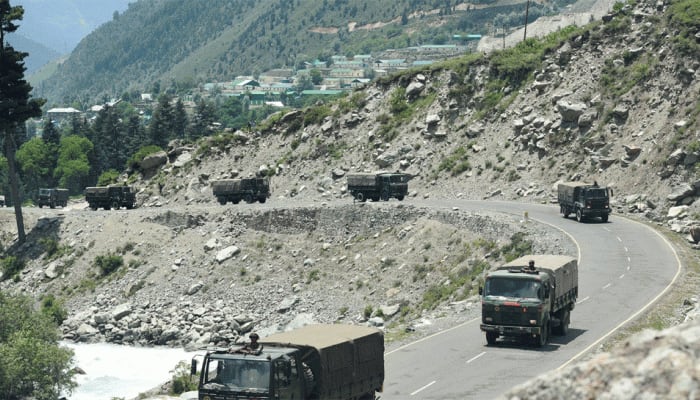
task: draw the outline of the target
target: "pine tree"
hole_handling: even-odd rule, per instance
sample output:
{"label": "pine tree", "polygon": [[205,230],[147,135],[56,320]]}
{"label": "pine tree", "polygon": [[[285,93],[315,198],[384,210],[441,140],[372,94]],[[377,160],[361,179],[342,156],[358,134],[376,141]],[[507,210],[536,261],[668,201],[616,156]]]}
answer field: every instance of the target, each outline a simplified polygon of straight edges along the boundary
{"label": "pine tree", "polygon": [[164,148],[166,147],[170,138],[172,138],[174,127],[173,121],[174,112],[171,103],[172,97],[167,94],[163,94],[158,98],[158,103],[152,117],[149,128],[149,132],[151,140],[151,144]]}
{"label": "pine tree", "polygon": [[18,144],[24,139],[25,123],[27,119],[40,116],[43,100],[30,98],[31,87],[24,78],[25,67],[24,58],[29,54],[17,51],[11,46],[5,42],[5,35],[17,30],[18,26],[14,22],[22,19],[24,11],[21,6],[12,7],[8,0],[0,0],[0,136],[3,140],[3,146],[5,157],[7,158],[11,197],[14,207],[18,233],[18,243],[24,243],[26,239],[19,190],[19,182],[15,160],[15,154]]}

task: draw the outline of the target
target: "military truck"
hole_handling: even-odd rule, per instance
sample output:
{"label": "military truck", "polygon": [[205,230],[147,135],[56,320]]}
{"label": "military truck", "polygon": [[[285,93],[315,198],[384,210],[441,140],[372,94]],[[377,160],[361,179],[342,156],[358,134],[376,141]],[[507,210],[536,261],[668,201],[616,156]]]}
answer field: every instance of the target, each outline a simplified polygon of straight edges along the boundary
{"label": "military truck", "polygon": [[124,206],[127,209],[132,209],[135,207],[136,197],[134,190],[131,186],[123,185],[108,185],[110,186],[87,187],[85,190],[85,197],[91,210],[96,210],[99,208],[104,208],[105,210],[114,209],[119,209]]}
{"label": "military truck", "polygon": [[575,214],[577,222],[583,222],[589,218],[600,217],[603,222],[607,222],[611,211],[609,198],[613,196],[613,189],[599,186],[596,182],[592,183],[578,182],[565,182],[558,185],[558,202],[560,206],[560,212],[566,219],[571,213]]}
{"label": "military truck", "polygon": [[[384,339],[382,331],[371,327],[336,324],[319,324],[306,326],[292,331],[274,334],[260,340],[257,349],[253,350],[244,346],[227,349],[210,349],[203,356],[199,378],[198,392],[199,400],[212,399],[365,399],[375,399],[376,392],[382,392],[384,376]],[[197,359],[200,355],[193,358],[191,369],[193,375],[197,374]]]}
{"label": "military truck", "polygon": [[565,336],[568,332],[571,312],[574,308],[578,294],[578,264],[575,258],[562,255],[526,255],[510,262],[487,274],[483,288],[478,289],[482,299],[482,322],[479,328],[485,332],[486,340],[489,345],[494,345],[499,337],[518,337],[531,339],[537,347],[541,347],[548,343],[550,332]]}
{"label": "military truck", "polygon": [[347,174],[347,189],[355,201],[364,202],[368,199],[375,201],[383,200],[386,201],[393,197],[401,201],[407,196],[409,175],[400,173],[361,173],[357,174]]}
{"label": "military truck", "polygon": [[54,188],[40,188],[39,191],[38,201],[38,205],[41,209],[44,206],[48,206],[53,209],[57,206],[66,207],[68,202],[69,194],[68,189]]}
{"label": "military truck", "polygon": [[248,203],[252,203],[256,201],[263,203],[271,196],[269,178],[245,178],[241,179],[228,179],[212,181],[212,190],[214,195],[220,204],[224,205],[229,201],[237,204],[242,200]]}

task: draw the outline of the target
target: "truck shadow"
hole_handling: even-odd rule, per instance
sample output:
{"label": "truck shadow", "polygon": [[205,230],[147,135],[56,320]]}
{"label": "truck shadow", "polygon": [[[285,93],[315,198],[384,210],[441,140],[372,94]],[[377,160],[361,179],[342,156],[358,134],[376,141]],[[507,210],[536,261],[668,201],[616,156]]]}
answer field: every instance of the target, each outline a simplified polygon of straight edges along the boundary
{"label": "truck shadow", "polygon": [[495,345],[491,345],[485,344],[486,347],[493,348],[508,348],[524,350],[531,350],[543,352],[549,352],[558,350],[562,346],[566,345],[574,340],[587,331],[584,329],[580,329],[570,328],[566,336],[551,335],[547,344],[542,347],[537,347],[530,338],[512,338],[508,337],[504,338],[499,338]]}

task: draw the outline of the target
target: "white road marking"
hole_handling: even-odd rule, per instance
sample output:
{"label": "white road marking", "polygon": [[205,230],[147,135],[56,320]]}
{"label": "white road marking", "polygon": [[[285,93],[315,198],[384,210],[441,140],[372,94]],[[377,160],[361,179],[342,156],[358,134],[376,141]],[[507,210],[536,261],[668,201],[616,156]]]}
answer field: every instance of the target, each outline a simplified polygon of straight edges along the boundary
{"label": "white road marking", "polygon": [[483,352],[474,357],[466,361],[467,364],[470,363],[475,360],[481,357],[485,354],[487,353],[485,352]]}
{"label": "white road marking", "polygon": [[435,383],[437,382],[435,381],[433,381],[420,388],[411,393],[410,396],[413,396],[425,389],[429,387]]}
{"label": "white road marking", "polygon": [[619,280],[620,279],[624,278],[625,274],[623,274],[619,276]]}
{"label": "white road marking", "polygon": [[611,286],[611,283],[606,284],[604,287],[603,285],[603,289],[606,289]]}
{"label": "white road marking", "polygon": [[590,296],[586,296],[586,297],[578,301],[576,304],[580,304],[590,299]]}

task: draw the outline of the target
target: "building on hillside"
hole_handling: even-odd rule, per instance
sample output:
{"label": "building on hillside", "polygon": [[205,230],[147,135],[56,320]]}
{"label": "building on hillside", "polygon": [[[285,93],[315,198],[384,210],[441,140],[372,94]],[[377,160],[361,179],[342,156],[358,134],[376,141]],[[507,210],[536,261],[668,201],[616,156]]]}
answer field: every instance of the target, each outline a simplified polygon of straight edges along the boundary
{"label": "building on hillside", "polygon": [[362,69],[366,67],[367,67],[367,65],[364,61],[358,60],[355,60],[351,61],[344,61],[334,62],[332,65],[333,68],[342,69]]}
{"label": "building on hillside", "polygon": [[269,70],[259,75],[258,80],[262,85],[267,84],[271,84],[288,80],[292,80],[294,73],[293,69],[283,68]]}
{"label": "building on hillside", "polygon": [[233,82],[233,90],[242,92],[246,91],[250,91],[259,89],[261,85],[257,80],[251,79],[244,79],[242,80],[238,80]]}
{"label": "building on hillside", "polygon": [[380,59],[375,62],[375,66],[379,69],[383,69],[389,71],[394,71],[407,68],[406,59],[402,58],[400,59]]}
{"label": "building on hillside", "polygon": [[364,70],[360,69],[349,69],[338,68],[330,70],[329,77],[336,78],[360,78],[364,77]]}
{"label": "building on hillside", "polygon": [[303,90],[301,93],[302,96],[332,96],[341,94],[345,92],[346,91],[340,90],[319,90],[313,89],[315,90]]}
{"label": "building on hillside", "polygon": [[68,107],[66,108],[52,108],[47,111],[47,117],[52,121],[59,126],[63,123],[72,121],[73,117],[78,117],[82,115],[82,112],[72,107]]}

